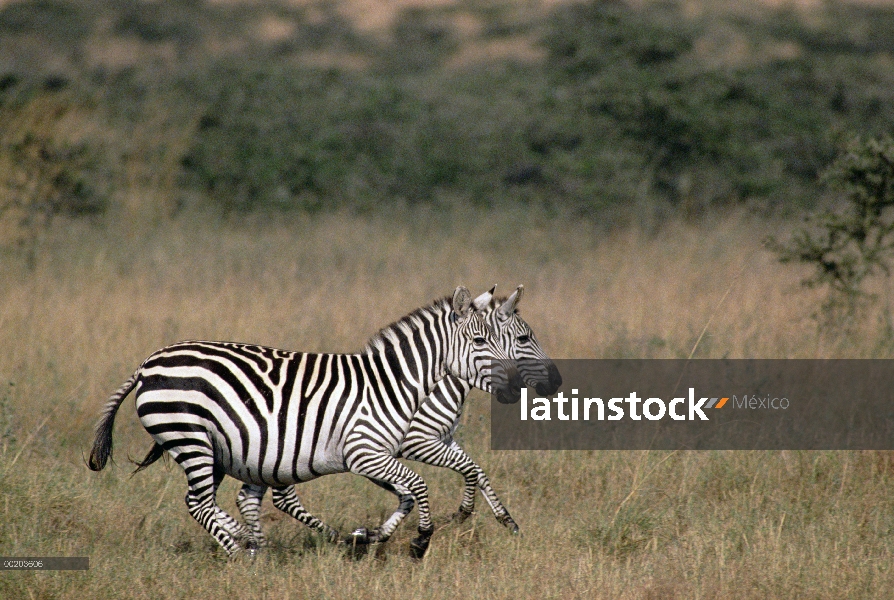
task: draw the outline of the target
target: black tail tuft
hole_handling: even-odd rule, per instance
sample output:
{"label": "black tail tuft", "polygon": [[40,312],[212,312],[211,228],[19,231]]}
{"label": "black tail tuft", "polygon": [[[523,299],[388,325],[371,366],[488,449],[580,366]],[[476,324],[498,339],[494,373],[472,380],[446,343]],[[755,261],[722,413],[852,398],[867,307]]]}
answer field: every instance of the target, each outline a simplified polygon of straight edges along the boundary
{"label": "black tail tuft", "polygon": [[99,471],[104,468],[112,454],[112,432],[117,411],[122,401],[136,385],[139,374],[139,369],[108,400],[103,414],[97,426],[94,442],[88,461],[88,467],[93,471]]}
{"label": "black tail tuft", "polygon": [[114,420],[114,412],[110,419],[106,414],[98,425],[94,442],[88,461],[88,467],[93,471],[99,471],[104,468],[112,452],[112,439],[111,432]]}
{"label": "black tail tuft", "polygon": [[138,462],[132,460],[131,462],[138,466],[131,475],[131,476],[151,465],[164,455],[165,451],[161,445],[155,442],[142,461]]}

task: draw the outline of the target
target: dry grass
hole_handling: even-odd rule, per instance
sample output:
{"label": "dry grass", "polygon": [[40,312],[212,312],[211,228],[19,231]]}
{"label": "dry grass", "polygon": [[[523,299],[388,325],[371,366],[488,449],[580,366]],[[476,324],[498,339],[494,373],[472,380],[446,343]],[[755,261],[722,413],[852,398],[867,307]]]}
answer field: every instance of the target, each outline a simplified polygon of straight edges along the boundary
{"label": "dry grass", "polygon": [[[760,241],[774,227],[739,215],[697,225],[670,222],[655,235],[636,228],[606,234],[585,225],[517,213],[440,213],[417,210],[404,215],[297,217],[239,226],[186,216],[164,228],[96,226],[59,222],[43,243],[32,273],[7,256],[0,265],[0,481],[0,555],[90,555],[88,572],[4,573],[0,578],[0,598],[393,597],[818,598],[878,598],[893,589],[894,509],[891,499],[892,461],[883,453],[803,452],[606,452],[493,452],[488,449],[489,416],[481,394],[472,398],[460,433],[464,445],[486,470],[524,532],[513,538],[495,522],[480,499],[479,513],[462,525],[444,523],[461,499],[458,476],[414,464],[431,486],[433,511],[442,519],[426,560],[416,564],[406,554],[416,521],[411,517],[378,556],[351,562],[266,505],[264,519],[274,547],[255,564],[225,562],[210,537],[189,517],[183,504],[184,476],[175,466],[158,464],[130,479],[125,457],[142,455],[150,441],[126,401],[115,429],[118,464],[91,474],[81,459],[91,443],[91,428],[105,399],[153,349],[184,338],[234,339],[308,351],[351,351],[386,323],[462,283],[478,292],[497,282],[505,292],[524,282],[523,313],[552,357],[686,357],[707,321],[714,316],[697,357],[844,357],[885,356],[880,325],[869,319],[854,336],[818,330],[811,317],[820,296],[797,285],[798,274],[761,250]],[[301,485],[305,504],[343,531],[358,525],[373,525],[395,507],[390,495],[349,474]],[[234,511],[235,482],[229,481],[219,495],[223,506]]]}

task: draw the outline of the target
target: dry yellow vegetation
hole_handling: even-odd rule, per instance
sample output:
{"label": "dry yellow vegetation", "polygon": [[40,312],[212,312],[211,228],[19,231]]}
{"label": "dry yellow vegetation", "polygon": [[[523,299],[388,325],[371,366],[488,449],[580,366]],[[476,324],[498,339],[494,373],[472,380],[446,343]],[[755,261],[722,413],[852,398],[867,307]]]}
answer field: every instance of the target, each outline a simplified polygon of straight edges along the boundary
{"label": "dry yellow vegetation", "polygon": [[[299,598],[382,597],[455,598],[881,598],[892,589],[892,463],[884,452],[497,452],[489,450],[489,413],[483,393],[471,396],[459,435],[461,442],[486,471],[523,531],[511,537],[479,501],[479,512],[461,525],[446,522],[460,501],[460,477],[413,463],[429,484],[437,529],[425,561],[413,563],[406,549],[416,527],[412,516],[377,554],[351,562],[341,549],[320,542],[265,501],[263,518],[273,546],[257,561],[228,563],[183,506],[185,478],[175,465],[159,463],[131,478],[126,456],[141,457],[151,440],[137,422],[131,400],[124,403],[115,428],[117,464],[96,475],[83,462],[102,403],[152,350],[183,338],[228,339],[309,351],[354,351],[378,328],[462,283],[476,291],[498,282],[504,291],[526,284],[522,313],[552,357],[686,357],[709,322],[695,357],[877,357],[889,352],[882,326],[869,319],[855,335],[819,329],[810,315],[819,305],[820,293],[800,288],[798,270],[778,264],[760,245],[767,232],[783,227],[737,214],[698,223],[667,222],[655,233],[642,226],[608,233],[590,225],[519,212],[411,211],[367,217],[340,214],[235,224],[186,215],[164,226],[100,226],[60,220],[41,242],[33,272],[6,255],[0,278],[0,554],[7,556],[90,556],[87,572],[3,572],[0,593],[3,598],[168,597]],[[395,507],[393,497],[354,475],[338,475],[298,486],[306,506],[343,531],[376,524]],[[218,496],[224,508],[234,510],[237,482],[227,481]],[[876,291],[891,297],[885,282]]]}

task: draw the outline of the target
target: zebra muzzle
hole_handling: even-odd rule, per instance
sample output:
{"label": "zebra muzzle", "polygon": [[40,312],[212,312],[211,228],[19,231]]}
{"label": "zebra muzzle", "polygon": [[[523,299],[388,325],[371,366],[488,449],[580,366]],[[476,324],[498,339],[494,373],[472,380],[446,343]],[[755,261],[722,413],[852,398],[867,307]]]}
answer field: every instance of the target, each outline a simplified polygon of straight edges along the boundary
{"label": "zebra muzzle", "polygon": [[494,392],[499,403],[506,404],[512,404],[517,403],[520,399],[521,390],[524,386],[524,382],[518,370],[514,364],[503,362],[501,364],[503,373],[501,377],[495,377]]}
{"label": "zebra muzzle", "polygon": [[548,369],[548,382],[539,381],[535,387],[537,394],[541,396],[548,396],[553,394],[561,387],[563,380],[559,371],[555,364],[550,363]]}

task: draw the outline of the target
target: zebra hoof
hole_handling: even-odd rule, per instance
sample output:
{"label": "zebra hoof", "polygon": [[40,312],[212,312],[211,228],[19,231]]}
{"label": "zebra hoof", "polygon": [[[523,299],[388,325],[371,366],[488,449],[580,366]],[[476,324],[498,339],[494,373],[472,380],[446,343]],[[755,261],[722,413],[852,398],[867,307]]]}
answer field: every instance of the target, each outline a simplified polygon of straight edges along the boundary
{"label": "zebra hoof", "polygon": [[512,535],[520,535],[520,530],[518,524],[511,518],[509,518],[503,522],[503,525],[508,528]]}
{"label": "zebra hoof", "polygon": [[410,543],[410,551],[411,557],[417,560],[421,560],[424,556],[429,546],[431,537],[433,533],[433,528],[427,529],[422,529],[418,529],[419,537],[413,539]]}
{"label": "zebra hoof", "polygon": [[256,543],[250,542],[246,548],[245,555],[248,559],[253,561],[260,553],[260,549]]}
{"label": "zebra hoof", "polygon": [[370,541],[369,531],[366,528],[362,527],[355,530],[340,542],[346,545],[349,558],[356,560],[363,558],[368,552]]}
{"label": "zebra hoof", "polygon": [[359,527],[344,538],[343,543],[344,543],[350,546],[363,546],[371,544],[370,535],[368,529],[364,527]]}
{"label": "zebra hoof", "polygon": [[417,560],[421,560],[424,556],[430,544],[430,537],[421,537],[414,538],[410,543],[410,554],[413,559]]}
{"label": "zebra hoof", "polygon": [[228,563],[243,564],[247,562],[254,562],[255,554],[254,555],[250,549],[238,546],[231,551],[227,553],[227,559]]}
{"label": "zebra hoof", "polygon": [[498,517],[498,521],[503,525],[509,529],[511,534],[516,535],[520,534],[519,527],[512,517],[507,513],[502,516]]}
{"label": "zebra hoof", "polygon": [[239,548],[227,553],[227,561],[230,563],[236,563],[242,560],[245,553]]}
{"label": "zebra hoof", "polygon": [[473,511],[465,508],[461,506],[451,517],[454,522],[459,523],[463,523],[467,518],[473,514]]}

